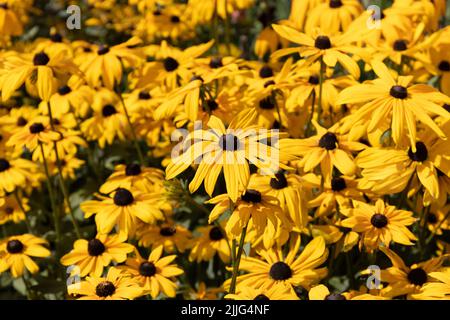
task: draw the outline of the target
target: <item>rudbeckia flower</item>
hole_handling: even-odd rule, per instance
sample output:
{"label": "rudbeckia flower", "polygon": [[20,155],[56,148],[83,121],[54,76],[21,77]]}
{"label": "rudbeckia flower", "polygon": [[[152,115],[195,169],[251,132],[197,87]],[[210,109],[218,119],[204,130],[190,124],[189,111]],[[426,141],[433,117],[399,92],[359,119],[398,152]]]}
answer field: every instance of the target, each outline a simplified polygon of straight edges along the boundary
{"label": "rudbeckia flower", "polygon": [[342,300],[340,301],[347,300],[387,300],[388,298],[381,296],[370,294],[369,293],[355,294],[345,292],[340,294],[341,293],[330,293],[329,289],[326,286],[321,284],[313,287],[309,290],[308,294],[309,300]]}
{"label": "rudbeckia flower", "polygon": [[47,245],[47,241],[41,238],[28,234],[22,234],[24,235],[11,236],[0,243],[0,273],[10,269],[12,276],[15,278],[22,276],[26,268],[31,274],[36,274],[39,270],[38,265],[30,257],[35,257],[44,258],[50,256],[51,252],[42,245]]}
{"label": "rudbeckia flower", "polygon": [[67,289],[69,295],[73,295],[78,296],[77,300],[132,300],[143,295],[143,291],[136,279],[132,277],[127,273],[113,267],[111,267],[105,277],[94,277],[88,276],[85,281],[69,285]]}
{"label": "rudbeckia flower", "polygon": [[28,176],[36,172],[38,168],[35,163],[25,159],[12,159],[0,158],[0,188],[7,192],[13,192],[17,188],[24,187],[28,180]]}
{"label": "rudbeckia flower", "polygon": [[[338,177],[334,177],[329,181],[324,181],[323,191],[307,203],[310,208],[317,208],[315,214],[316,217],[328,216],[328,215],[336,210],[340,210],[340,208],[347,208],[351,207],[351,201],[354,200],[364,201],[364,194],[358,189],[358,183],[352,177],[340,176]],[[321,184],[320,177],[313,174],[308,174],[302,178],[315,188],[320,189]]]}
{"label": "rudbeckia flower", "polygon": [[[327,273],[327,268],[317,268],[325,262],[328,256],[328,251],[325,245],[325,240],[321,237],[317,237],[308,243],[297,258],[300,242],[299,237],[291,247],[286,257],[284,257],[281,249],[262,250],[258,252],[262,260],[255,257],[243,257],[240,264],[240,269],[249,273],[237,277],[237,288],[248,287],[270,289],[275,287],[281,290],[288,288],[295,295],[294,286],[300,286],[307,288],[313,284],[319,282]],[[223,287],[228,287],[229,281],[227,280]]]}
{"label": "rudbeckia flower", "polygon": [[99,232],[104,234],[110,232],[117,223],[119,227],[119,230],[127,235],[132,235],[135,231],[137,220],[153,224],[160,220],[164,220],[164,216],[158,205],[160,195],[153,193],[143,193],[135,189],[118,188],[108,197],[101,197],[102,201],[92,200],[83,202],[80,207],[85,213],[85,219],[95,214],[95,220]]}
{"label": "rudbeckia flower", "polygon": [[[439,199],[440,195],[439,193],[440,189],[438,179],[438,169],[441,175],[450,176],[450,157],[448,154],[448,141],[438,139],[432,134],[421,134],[423,141],[417,141],[414,146],[416,151],[411,146],[407,149],[377,148],[369,148],[360,153],[356,160],[357,165],[362,169],[362,178],[359,183],[360,189],[367,189],[377,193],[397,193],[402,191],[407,187],[410,180],[418,178],[420,184],[424,186],[427,191],[427,198],[424,197],[424,204],[428,205],[431,201]],[[407,191],[412,193],[413,189]]]}
{"label": "rudbeckia flower", "polygon": [[131,163],[127,165],[121,164],[116,166],[114,171],[100,188],[101,193],[107,194],[119,188],[131,189],[134,188],[138,189],[143,192],[150,192],[161,191],[164,180],[164,172],[161,170],[156,168],[144,167],[136,163]]}
{"label": "rudbeckia flower", "polygon": [[104,148],[107,143],[111,145],[116,137],[123,141],[129,132],[129,128],[126,116],[123,108],[120,104],[120,99],[114,92],[104,88],[102,88],[96,92],[92,105],[93,115],[81,124],[81,130],[88,140],[98,140],[100,148]]}
{"label": "rudbeckia flower", "polygon": [[272,176],[264,175],[253,175],[250,177],[249,188],[257,189],[263,194],[274,197],[278,199],[278,203],[281,208],[290,218],[294,224],[294,230],[299,231],[303,229],[308,223],[307,197],[303,183],[304,183],[302,178],[294,173],[279,171]]}
{"label": "rudbeckia flower", "polygon": [[312,9],[308,14],[306,22],[305,31],[309,33],[314,30],[314,28],[320,27],[325,32],[332,34],[336,34],[342,31],[346,31],[353,20],[361,14],[363,10],[362,4],[357,0],[326,0]]}
{"label": "rudbeckia flower", "polygon": [[192,245],[191,231],[180,225],[172,223],[165,223],[158,226],[149,226],[147,225],[143,226],[137,230],[137,237],[139,240],[139,245],[146,247],[150,247],[153,249],[161,245],[163,245],[165,251],[170,253],[178,251],[183,252]]}
{"label": "rudbeckia flower", "polygon": [[149,293],[154,300],[159,294],[161,292],[167,296],[172,298],[176,296],[176,291],[177,285],[174,281],[176,276],[179,276],[185,272],[175,264],[170,264],[175,260],[177,256],[173,255],[162,257],[163,251],[163,246],[158,246],[152,251],[147,259],[143,259],[137,251],[135,252],[136,256],[135,258],[128,258],[125,264],[122,268],[132,275],[134,280],[136,280],[142,287],[145,293]]}
{"label": "rudbeckia flower", "polygon": [[[269,228],[268,239],[263,242],[267,243],[273,237],[278,224],[279,219],[285,227],[291,228],[291,222],[278,205],[278,199],[254,189],[247,189],[243,195],[234,203],[234,209],[225,227],[226,232],[234,238],[238,238],[251,219],[253,227],[259,235]],[[229,196],[226,193],[215,197],[206,203],[216,204],[208,219],[208,223],[214,222],[226,211],[232,206]]]}
{"label": "rudbeckia flower", "polygon": [[440,300],[438,299],[446,300],[450,299],[450,269],[440,270],[435,272],[431,272],[429,275],[430,278],[434,280],[424,284],[419,293],[412,295],[413,299],[424,300]]}
{"label": "rudbeckia flower", "polygon": [[25,197],[20,197],[21,204],[17,203],[17,198],[13,195],[9,195],[0,200],[1,205],[0,206],[0,224],[4,224],[10,221],[17,224],[24,220],[25,220],[25,216],[26,212],[31,208],[28,203],[28,199]]}
{"label": "rudbeckia flower", "polygon": [[431,273],[439,270],[447,257],[446,256],[442,256],[419,263],[413,264],[412,266],[408,267],[400,257],[393,251],[384,247],[380,247],[380,250],[385,253],[392,262],[392,267],[380,271],[380,280],[389,284],[380,291],[383,296],[394,298],[392,297],[407,295],[408,300],[414,297],[413,295],[419,292],[423,286],[432,281],[430,274]]}
{"label": "rudbeckia flower", "polygon": [[341,213],[348,217],[340,222],[341,226],[349,228],[356,232],[361,234],[360,249],[363,245],[369,251],[376,249],[382,244],[388,246],[393,242],[399,243],[405,245],[413,245],[413,241],[418,239],[415,236],[407,227],[413,224],[416,220],[410,211],[396,209],[394,206],[386,205],[382,199],[378,199],[374,206],[363,202],[353,201],[354,208],[342,209]]}
{"label": "rudbeckia flower", "polygon": [[134,246],[125,242],[126,240],[126,235],[122,233],[114,235],[97,234],[95,238],[90,240],[80,239],[75,241],[73,249],[61,258],[61,264],[65,266],[76,265],[79,269],[73,269],[74,272],[78,273],[82,277],[89,275],[99,277],[102,275],[104,268],[111,264],[111,262],[120,263],[125,261],[128,253],[130,253],[134,250]]}
{"label": "rudbeckia flower", "polygon": [[1,97],[3,101],[7,101],[19,87],[26,82],[37,89],[38,96],[43,100],[48,101],[57,88],[55,84],[59,81],[66,79],[72,74],[79,74],[80,72],[76,65],[71,61],[66,58],[62,52],[54,55],[44,51],[33,54],[13,55],[6,58],[4,65],[5,70],[0,81],[0,86],[2,93]]}
{"label": "rudbeckia flower", "polygon": [[122,77],[124,64],[136,65],[143,58],[141,52],[134,47],[138,45],[142,42],[138,37],[134,37],[125,42],[111,47],[109,47],[104,45],[98,46],[95,52],[88,54],[83,62],[80,66],[80,70],[84,72],[87,83],[94,87],[99,87],[103,86],[111,90],[113,90],[116,84],[120,83]]}
{"label": "rudbeckia flower", "polygon": [[210,261],[217,252],[220,258],[224,263],[228,263],[230,259],[231,251],[231,246],[224,231],[222,227],[212,225],[212,226],[199,227],[196,231],[201,235],[192,241],[192,248],[189,257],[189,261],[196,261],[197,263],[201,261]]}
{"label": "rudbeckia flower", "polygon": [[15,148],[20,150],[24,147],[31,151],[33,151],[40,145],[52,143],[60,139],[60,133],[53,131],[52,132],[48,117],[37,117],[30,122],[25,126],[16,131],[9,139],[6,146],[11,146]]}
{"label": "rudbeckia flower", "polygon": [[350,104],[365,103],[352,114],[346,118],[341,128],[342,132],[348,130],[359,120],[363,120],[368,123],[367,130],[368,135],[375,131],[380,124],[389,121],[393,139],[396,144],[400,144],[409,138],[413,151],[416,152],[417,120],[434,131],[441,139],[446,139],[445,135],[429,115],[438,115],[446,119],[450,119],[450,114],[440,106],[444,103],[450,103],[450,98],[428,85],[422,84],[411,85],[412,76],[399,76],[396,80],[389,70],[382,62],[372,61],[373,70],[379,78],[363,84],[357,85],[345,89],[338,95],[337,104]]}
{"label": "rudbeckia flower", "polygon": [[299,297],[295,294],[288,288],[283,288],[275,286],[269,289],[258,288],[246,287],[240,287],[238,292],[235,294],[229,294],[225,295],[224,299],[237,300],[253,300],[258,301],[281,300],[299,300]]}
{"label": "rudbeckia flower", "polygon": [[316,28],[311,34],[302,33],[290,27],[281,25],[271,25],[280,36],[300,45],[299,47],[281,49],[272,54],[273,59],[294,53],[298,53],[305,58],[307,64],[311,64],[317,60],[322,59],[326,66],[334,68],[338,62],[357,80],[360,76],[360,70],[356,62],[347,54],[355,51],[352,46],[352,43],[358,40],[358,32],[339,34],[333,36]]}
{"label": "rudbeckia flower", "polygon": [[334,166],[344,175],[350,176],[355,174],[356,167],[352,153],[363,149],[367,146],[356,141],[352,141],[348,135],[342,135],[338,133],[339,127],[339,122],[328,129],[323,128],[315,120],[311,120],[317,132],[317,135],[304,139],[281,139],[279,143],[281,150],[289,150],[290,154],[302,157],[296,164],[306,172],[311,171],[320,164],[321,172],[325,180],[331,180]]}
{"label": "rudbeckia flower", "polygon": [[[261,140],[278,137],[280,133],[264,130],[260,134],[254,125],[256,114],[255,110],[245,111],[236,116],[226,129],[223,123],[219,118],[212,116],[208,122],[209,131],[203,130],[196,130],[187,136],[183,143],[187,148],[182,154],[172,159],[171,163],[166,167],[166,179],[170,180],[184,171],[201,156],[201,161],[194,178],[189,185],[189,190],[194,193],[204,180],[206,192],[211,196],[219,175],[223,168],[228,195],[233,202],[237,201],[239,194],[245,190],[249,180],[249,162],[262,169],[275,171],[278,167],[277,157],[279,150],[261,142]],[[194,139],[192,146],[187,145]]]}

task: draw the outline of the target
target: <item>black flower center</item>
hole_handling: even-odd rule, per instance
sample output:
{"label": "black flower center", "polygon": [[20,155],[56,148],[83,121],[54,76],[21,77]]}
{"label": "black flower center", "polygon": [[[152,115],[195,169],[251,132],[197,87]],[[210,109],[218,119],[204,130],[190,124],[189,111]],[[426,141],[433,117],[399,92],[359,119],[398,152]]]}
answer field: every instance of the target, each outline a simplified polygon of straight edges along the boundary
{"label": "black flower center", "polygon": [[54,33],[50,35],[50,39],[52,42],[61,43],[63,38],[62,38],[61,34],[57,33]]}
{"label": "black flower center", "polygon": [[110,50],[108,46],[105,46],[101,45],[98,50],[97,53],[98,55],[102,55],[107,54]]}
{"label": "black flower center", "polygon": [[177,69],[179,65],[178,61],[171,57],[168,57],[163,60],[163,64],[166,71],[171,72]]}
{"label": "black flower center", "polygon": [[409,158],[413,161],[420,162],[427,160],[428,156],[428,151],[424,143],[419,141],[419,142],[416,143],[416,153],[412,152],[412,148],[409,148],[408,153]]}
{"label": "black flower center", "polygon": [[275,108],[275,105],[274,100],[271,96],[265,98],[261,100],[260,99],[259,106],[261,109],[270,110]]}
{"label": "black flower center", "polygon": [[114,203],[118,206],[126,206],[132,204],[134,200],[134,198],[131,192],[126,189],[122,188],[118,188],[114,196]]}
{"label": "black flower center", "polygon": [[45,130],[45,129],[42,123],[33,123],[29,128],[30,133],[35,134],[39,133]]}
{"label": "black flower center", "polygon": [[23,251],[24,247],[23,243],[21,241],[17,240],[9,240],[7,244],[7,251],[12,254],[15,254],[20,253]]}
{"label": "black flower center", "polygon": [[336,177],[338,178],[333,178],[331,182],[331,186],[332,190],[338,192],[343,190],[347,188],[346,183],[344,179],[340,177]]}
{"label": "black flower center", "polygon": [[280,261],[273,264],[270,269],[269,274],[271,278],[278,281],[282,280],[286,280],[292,277],[292,272],[291,268],[284,262]]}
{"label": "black flower center", "polygon": [[271,299],[266,296],[267,295],[262,294],[260,294],[256,296],[253,300],[256,300],[267,301]]}
{"label": "black flower center", "polygon": [[178,16],[174,15],[173,14],[170,18],[170,21],[173,23],[178,23],[180,22],[180,18]]}
{"label": "black flower center", "polygon": [[155,275],[157,270],[155,265],[154,264],[154,263],[147,261],[146,261],[142,263],[141,264],[139,267],[139,271],[140,275],[147,277],[151,277],[151,276]]}
{"label": "black flower center", "polygon": [[108,117],[112,115],[117,113],[117,112],[116,108],[112,105],[110,104],[106,104],[102,109],[102,113],[103,117]]}
{"label": "black flower center", "polygon": [[151,99],[151,95],[147,92],[145,91],[141,91],[138,96],[140,100],[147,100]]}
{"label": "black flower center", "polygon": [[223,134],[219,142],[219,146],[225,151],[235,151],[239,149],[240,147],[240,143],[238,137],[232,134]]}
{"label": "black flower center", "polygon": [[427,219],[428,223],[433,224],[437,223],[438,220],[436,215],[433,213],[429,213],[427,217]]}
{"label": "black flower center", "polygon": [[222,239],[224,239],[224,235],[220,228],[216,226],[212,228],[211,227],[209,234],[209,236],[210,240],[214,241],[218,241]]}
{"label": "black flower center", "polygon": [[343,4],[341,0],[330,0],[329,5],[330,8],[340,8]]}
{"label": "black flower center", "polygon": [[90,256],[98,256],[104,253],[106,249],[103,243],[98,239],[94,239],[96,238],[89,240],[88,245],[88,252]]}
{"label": "black flower center", "polygon": [[8,206],[8,208],[7,206],[4,210],[6,214],[10,215],[14,212],[14,208]]}
{"label": "black flower center", "polygon": [[396,51],[403,51],[407,50],[407,41],[402,39],[398,40],[396,40],[393,45],[393,49]]}
{"label": "black flower center", "polygon": [[273,76],[273,69],[268,66],[264,66],[260,69],[259,74],[259,76],[262,78],[268,78]]}
{"label": "black flower center", "polygon": [[419,285],[420,286],[427,282],[428,278],[427,273],[421,268],[415,268],[410,271],[407,276],[409,282],[415,285]]}
{"label": "black flower center", "polygon": [[25,118],[21,117],[20,116],[17,120],[16,125],[21,127],[25,126],[28,122]]}
{"label": "black flower center", "polygon": [[447,112],[450,112],[450,105],[448,104],[444,104],[443,107]]}
{"label": "black flower center", "polygon": [[100,282],[96,287],[96,295],[100,297],[107,297],[112,295],[115,293],[116,289],[113,283],[109,281],[102,281],[104,282]]}
{"label": "black flower center", "polygon": [[345,296],[341,295],[342,294],[333,293],[328,295],[325,298],[325,300],[346,300]]}
{"label": "black flower center", "polygon": [[7,10],[8,8],[8,4],[6,3],[1,3],[0,6],[0,8]]}
{"label": "black flower center", "polygon": [[211,58],[209,65],[212,68],[219,68],[223,66],[222,58],[220,57],[215,57]]}
{"label": "black flower center", "polygon": [[207,110],[212,111],[217,110],[219,106],[217,102],[213,99],[210,99],[206,100],[206,109],[204,105],[202,105],[202,109],[205,111]]}
{"label": "black flower center", "polygon": [[335,150],[338,142],[337,138],[335,134],[330,132],[328,132],[322,136],[319,141],[319,146],[327,150]]}
{"label": "black flower center", "polygon": [[49,61],[50,60],[47,54],[43,52],[42,52],[35,54],[35,55],[33,59],[33,63],[35,66],[46,65]]}
{"label": "black flower center", "polygon": [[318,36],[315,41],[315,47],[321,50],[331,49],[331,42],[328,36]]}
{"label": "black flower center", "polygon": [[164,227],[160,229],[160,235],[162,236],[169,237],[174,235],[175,233],[176,235],[176,228],[172,227]]}
{"label": "black flower center", "polygon": [[10,167],[10,162],[3,158],[0,158],[0,172],[2,172],[8,170]]}
{"label": "black flower center", "polygon": [[66,85],[63,86],[58,89],[58,93],[61,95],[65,95],[71,92],[72,91],[70,87]]}
{"label": "black flower center", "polygon": [[274,178],[271,178],[270,182],[270,186],[274,189],[278,189],[276,190],[282,189],[288,186],[288,182],[284,174],[285,173],[280,172],[276,173]]}
{"label": "black flower center", "polygon": [[408,95],[408,93],[407,88],[397,85],[395,85],[391,87],[390,91],[390,95],[395,98],[400,99],[406,99]]}
{"label": "black flower center", "polygon": [[262,197],[260,192],[256,190],[252,189],[247,189],[245,193],[241,196],[241,200],[246,201],[244,202],[259,203],[262,201]]}
{"label": "black flower center", "polygon": [[382,214],[377,213],[373,215],[371,219],[371,223],[374,227],[378,228],[382,228],[386,226],[388,224],[388,220],[386,216]]}
{"label": "black flower center", "polygon": [[450,71],[450,62],[445,60],[444,60],[440,62],[438,67],[439,69],[440,70],[446,72]]}
{"label": "black flower center", "polygon": [[136,176],[140,174],[141,173],[141,169],[140,165],[136,163],[133,163],[126,166],[125,171],[126,176]]}
{"label": "black flower center", "polygon": [[318,85],[320,81],[319,82],[319,77],[315,75],[313,75],[309,77],[308,82],[313,85]]}

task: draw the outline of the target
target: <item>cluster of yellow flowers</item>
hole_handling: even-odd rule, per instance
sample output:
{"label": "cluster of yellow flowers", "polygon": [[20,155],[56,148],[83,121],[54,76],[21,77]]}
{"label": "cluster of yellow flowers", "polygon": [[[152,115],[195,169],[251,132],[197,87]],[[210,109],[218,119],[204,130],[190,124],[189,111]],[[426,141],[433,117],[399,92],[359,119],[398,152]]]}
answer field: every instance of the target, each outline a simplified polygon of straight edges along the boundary
{"label": "cluster of yellow flowers", "polygon": [[[86,299],[158,299],[171,298],[200,299],[273,300],[450,299],[450,201],[450,27],[446,27],[446,0],[405,0],[381,1],[377,7],[357,0],[302,0],[282,1],[224,0],[129,0],[75,1],[84,16],[82,30],[68,31],[63,21],[53,17],[49,25],[37,19],[46,15],[49,7],[65,9],[62,0],[41,8],[31,0],[0,0],[0,222],[3,234],[0,243],[0,277],[22,279],[25,289],[20,292],[29,298]],[[374,283],[367,281],[373,270],[367,267],[378,267]],[[33,35],[31,21],[42,27]],[[72,284],[60,291],[68,276]],[[43,284],[55,286],[50,294]],[[280,14],[283,3],[290,11]]]}

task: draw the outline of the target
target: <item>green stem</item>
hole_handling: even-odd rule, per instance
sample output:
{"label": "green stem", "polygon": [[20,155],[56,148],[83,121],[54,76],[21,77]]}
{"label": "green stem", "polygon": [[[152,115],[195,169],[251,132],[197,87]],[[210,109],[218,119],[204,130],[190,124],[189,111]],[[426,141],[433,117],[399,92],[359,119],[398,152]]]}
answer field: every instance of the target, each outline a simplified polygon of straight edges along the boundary
{"label": "green stem", "polygon": [[434,229],[433,231],[427,239],[426,238],[425,244],[428,245],[434,237],[441,226],[444,222],[445,221],[447,220],[450,215],[450,211],[448,211],[444,217],[437,225]]}
{"label": "green stem", "polygon": [[[229,293],[235,294],[237,277],[238,274],[241,257],[242,256],[244,243],[247,230],[247,224],[243,229],[241,235],[238,250],[235,261],[233,263],[233,270]],[[233,252],[235,249],[235,240],[233,240],[234,243],[233,248]]]}
{"label": "green stem", "polygon": [[54,193],[53,188],[51,184],[51,178],[49,172],[48,166],[44,151],[42,142],[39,141],[39,146],[41,151],[41,155],[43,160],[44,167],[46,178],[47,187],[52,209],[55,229],[56,237],[56,247],[58,248],[60,243],[61,237],[60,224],[58,212],[56,207]]}
{"label": "green stem", "polygon": [[323,60],[323,56],[321,56],[320,59],[320,63],[319,82],[319,91],[318,108],[317,112],[318,116],[318,123],[320,123],[320,116],[322,112],[322,105],[323,87],[324,77],[325,65]]}
{"label": "green stem", "polygon": [[[73,208],[70,201],[69,195],[63,175],[61,163],[60,159],[57,145],[57,141],[53,142],[55,152],[57,169],[58,169],[59,182],[63,195],[64,199],[69,211],[76,235],[78,239],[82,238],[80,230],[77,222],[75,216]],[[55,131],[54,124],[51,107],[50,102],[47,102],[49,117],[52,130]],[[65,211],[63,207],[63,212]]]}
{"label": "green stem", "polygon": [[316,94],[314,89],[313,88],[312,95],[312,99],[311,112],[307,125],[306,133],[306,137],[309,137],[311,133],[312,129],[312,120],[314,115],[315,107]]}
{"label": "green stem", "polygon": [[31,234],[33,234],[32,228],[30,223],[26,212],[24,208],[20,197],[18,193],[18,189],[16,188],[14,191],[14,195],[20,209],[24,214],[25,220],[24,219],[28,232]]}
{"label": "green stem", "polygon": [[124,110],[125,115],[131,132],[135,148],[138,154],[139,160],[141,165],[145,165],[144,157],[140,148],[136,133],[132,124],[131,119],[130,117],[121,93],[118,93],[119,97]]}

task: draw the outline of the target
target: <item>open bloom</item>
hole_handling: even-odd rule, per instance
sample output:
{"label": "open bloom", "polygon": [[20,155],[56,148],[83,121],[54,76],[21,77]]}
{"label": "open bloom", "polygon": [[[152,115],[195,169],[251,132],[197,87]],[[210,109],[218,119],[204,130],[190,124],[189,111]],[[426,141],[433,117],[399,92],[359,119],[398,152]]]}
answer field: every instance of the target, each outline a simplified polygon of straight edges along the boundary
{"label": "open bloom", "polygon": [[160,292],[164,293],[167,297],[175,297],[177,285],[174,283],[175,277],[184,273],[184,271],[175,264],[171,264],[177,255],[173,255],[162,257],[163,250],[163,246],[158,246],[152,251],[147,259],[143,259],[137,251],[135,258],[128,258],[125,264],[122,268],[132,275],[135,280],[142,286],[146,293],[149,292],[153,299],[158,296]]}
{"label": "open bloom", "polygon": [[279,151],[275,148],[260,141],[278,137],[280,133],[266,130],[258,131],[254,124],[257,115],[255,110],[245,110],[236,116],[226,129],[222,121],[216,117],[212,115],[207,125],[212,129],[207,131],[202,129],[196,130],[187,136],[183,144],[193,143],[180,155],[174,157],[166,169],[166,179],[170,180],[184,171],[194,162],[200,158],[200,163],[195,175],[189,186],[190,192],[195,192],[204,180],[206,192],[210,195],[213,193],[215,185],[221,171],[223,170],[228,194],[234,203],[240,194],[245,190],[250,178],[249,162],[262,169],[276,171],[278,167]]}
{"label": "open bloom", "polygon": [[111,197],[103,197],[103,201],[93,200],[87,201],[81,204],[81,208],[85,213],[85,217],[87,218],[95,214],[95,220],[99,233],[109,233],[117,223],[120,230],[128,235],[134,233],[138,219],[144,222],[154,224],[158,220],[163,220],[164,216],[158,206],[159,199],[159,195],[155,194],[145,194],[137,190],[130,190],[123,188],[118,188],[113,192]]}
{"label": "open bloom", "polygon": [[360,242],[360,247],[364,246],[369,251],[378,248],[381,244],[388,246],[393,242],[399,243],[405,245],[413,245],[413,241],[418,239],[415,236],[407,227],[413,224],[417,220],[412,216],[412,212],[396,209],[394,206],[386,205],[382,199],[378,199],[374,206],[363,202],[354,201],[354,208],[342,209],[341,213],[348,217],[341,222],[342,227],[352,228],[353,231],[360,233],[362,238]]}
{"label": "open bloom", "polygon": [[366,83],[353,86],[345,89],[339,94],[337,104],[353,104],[364,103],[353,114],[346,118],[341,128],[344,132],[352,127],[356,122],[363,120],[368,123],[366,130],[369,135],[377,132],[381,136],[380,125],[384,130],[391,129],[394,142],[399,145],[409,140],[413,152],[416,152],[417,120],[434,131],[441,139],[448,139],[444,133],[433,120],[430,116],[437,115],[450,120],[450,113],[440,106],[444,103],[450,103],[450,98],[441,93],[429,85],[421,84],[412,85],[413,76],[399,76],[396,80],[389,70],[382,62],[372,61],[373,70],[379,78]]}
{"label": "open bloom", "polygon": [[134,250],[134,246],[125,242],[126,240],[126,235],[122,233],[115,235],[111,235],[111,236],[99,234],[93,239],[89,240],[81,239],[75,241],[73,249],[61,258],[61,264],[68,266],[75,265],[77,269],[73,268],[73,272],[83,277],[89,274],[98,277],[102,275],[104,268],[108,266],[111,262],[120,263],[126,260],[127,254],[132,252]]}
{"label": "open bloom", "polygon": [[50,256],[50,251],[42,245],[47,244],[46,240],[37,237],[30,234],[22,234],[24,235],[12,236],[1,242],[0,245],[0,273],[10,269],[13,277],[16,278],[22,276],[26,268],[31,274],[33,274],[39,271],[39,267],[30,257],[38,257],[42,258]]}
{"label": "open bloom", "polygon": [[143,291],[136,280],[127,273],[113,267],[111,267],[105,277],[100,277],[88,276],[84,282],[71,284],[67,288],[69,295],[75,295],[80,296],[77,300],[132,300],[143,295]]}
{"label": "open bloom", "polygon": [[[243,257],[239,268],[249,273],[237,277],[237,288],[246,287],[260,288],[269,289],[276,286],[282,290],[288,288],[295,294],[293,290],[293,286],[300,286],[307,288],[313,284],[319,282],[327,273],[327,268],[317,268],[325,262],[328,256],[328,251],[323,237],[317,237],[310,241],[305,247],[298,257],[297,255],[300,244],[300,239],[298,238],[290,249],[286,257],[284,257],[281,249],[260,250],[258,253],[263,260],[253,257]],[[223,285],[228,286],[229,280]]]}

